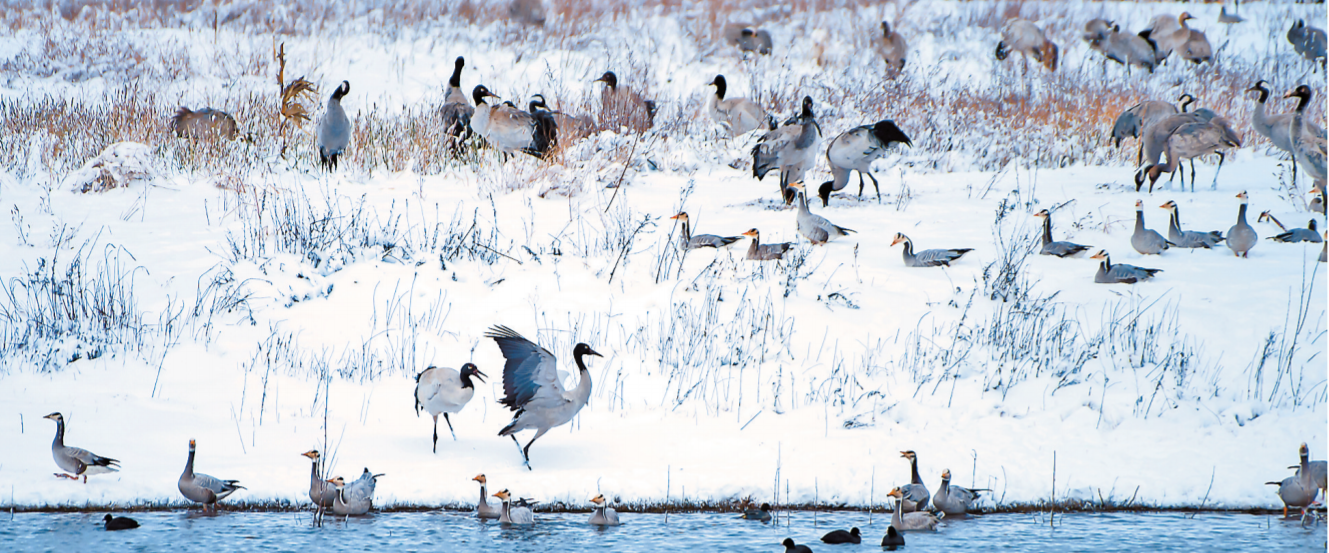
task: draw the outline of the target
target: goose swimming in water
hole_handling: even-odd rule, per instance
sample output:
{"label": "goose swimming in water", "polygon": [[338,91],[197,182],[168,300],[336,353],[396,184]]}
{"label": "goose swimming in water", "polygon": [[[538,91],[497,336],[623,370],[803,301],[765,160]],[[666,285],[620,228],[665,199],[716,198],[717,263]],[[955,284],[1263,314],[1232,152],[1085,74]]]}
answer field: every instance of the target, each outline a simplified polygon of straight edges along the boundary
{"label": "goose swimming in water", "polygon": [[602,494],[599,494],[595,497],[589,500],[596,505],[588,523],[592,525],[611,526],[621,525],[616,510],[606,505],[606,500]]}

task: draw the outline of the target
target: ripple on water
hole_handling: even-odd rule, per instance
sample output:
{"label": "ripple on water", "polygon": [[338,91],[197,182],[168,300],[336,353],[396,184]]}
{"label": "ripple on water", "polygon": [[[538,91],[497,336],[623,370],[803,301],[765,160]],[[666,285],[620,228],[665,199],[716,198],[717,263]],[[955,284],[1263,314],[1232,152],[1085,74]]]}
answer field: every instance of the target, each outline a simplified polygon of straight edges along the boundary
{"label": "ripple on water", "polygon": [[[263,551],[267,552],[362,551],[544,552],[555,546],[560,551],[656,552],[667,548],[696,551],[783,551],[779,543],[787,536],[821,551],[873,546],[874,551],[889,522],[889,516],[874,515],[871,526],[865,513],[843,512],[817,515],[815,528],[812,513],[796,512],[776,525],[740,520],[733,514],[681,514],[665,515],[624,513],[624,526],[601,528],[584,524],[589,514],[540,514],[534,528],[509,527],[456,512],[390,513],[358,518],[330,520],[321,528],[312,527],[309,513],[221,513],[216,516],[177,511],[133,514],[143,528],[107,533],[99,526],[104,513],[74,514],[26,513],[0,519],[0,543],[5,551]],[[957,551],[1087,552],[1118,551],[1202,551],[1213,552],[1326,550],[1325,524],[1309,528],[1276,517],[1240,514],[1201,514],[1192,518],[1180,513],[1059,514],[1055,528],[1047,525],[1044,515],[1003,514],[944,520],[939,533],[907,534],[908,550],[934,552]],[[821,545],[819,538],[832,529],[859,526],[865,538],[862,547]]]}

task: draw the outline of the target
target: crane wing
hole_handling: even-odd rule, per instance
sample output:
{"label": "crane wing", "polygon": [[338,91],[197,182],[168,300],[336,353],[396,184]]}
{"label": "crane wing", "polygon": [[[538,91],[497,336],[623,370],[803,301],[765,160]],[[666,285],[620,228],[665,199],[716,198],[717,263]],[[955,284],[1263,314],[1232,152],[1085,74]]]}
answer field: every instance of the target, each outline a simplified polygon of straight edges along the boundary
{"label": "crane wing", "polygon": [[542,396],[547,395],[561,398],[565,391],[556,371],[556,359],[552,353],[525,338],[511,329],[501,325],[494,325],[485,336],[495,340],[506,360],[503,377],[504,397],[499,401],[513,411],[518,410],[538,395]]}

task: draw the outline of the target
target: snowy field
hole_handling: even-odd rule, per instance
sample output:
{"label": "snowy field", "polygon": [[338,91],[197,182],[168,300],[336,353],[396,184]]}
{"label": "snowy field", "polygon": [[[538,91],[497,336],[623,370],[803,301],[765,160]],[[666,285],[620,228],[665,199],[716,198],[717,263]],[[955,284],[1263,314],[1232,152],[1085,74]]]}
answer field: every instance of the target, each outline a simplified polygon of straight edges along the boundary
{"label": "snowy field", "polygon": [[[958,485],[992,489],[985,509],[1038,506],[1282,508],[1269,481],[1290,476],[1300,442],[1326,458],[1326,285],[1320,245],[1272,243],[1277,227],[1255,220],[1266,209],[1291,228],[1310,220],[1305,172],[1293,183],[1289,160],[1249,127],[1257,78],[1270,82],[1272,114],[1293,111],[1283,94],[1304,82],[1316,93],[1308,114],[1324,122],[1325,73],[1293,52],[1283,33],[1298,17],[1323,26],[1326,8],[1281,2],[1242,4],[1237,26],[1218,24],[1219,4],[1096,2],[647,2],[637,9],[595,0],[560,1],[542,28],[506,21],[504,5],[466,2],[426,8],[415,2],[159,2],[128,9],[75,2],[6,5],[0,23],[0,204],[9,215],[0,238],[0,507],[181,504],[176,485],[191,438],[199,443],[197,470],[246,485],[225,504],[307,503],[309,448],[329,452],[332,474],[381,473],[376,506],[463,506],[476,500],[475,474],[517,495],[580,509],[596,492],[632,504],[885,505],[886,491],[910,478],[902,450],[918,451],[922,478],[933,491],[948,467]],[[874,165],[882,196],[850,186],[815,212],[858,233],[815,247],[796,233],[795,211],[777,201],[777,175],[752,178],[752,134],[730,140],[703,112],[716,73],[783,120],[809,95],[826,141],[852,127],[892,118],[913,140]],[[467,149],[459,159],[443,148],[438,110],[456,56],[465,56],[464,91],[480,84],[521,106],[539,92],[558,110],[594,115],[605,70],[660,104],[654,129],[640,135],[603,130],[543,161]],[[1215,177],[1215,159],[1197,162],[1199,187],[1135,193],[1135,140],[1114,149],[1107,135],[1118,113],[1143,99],[1175,102],[1183,92],[1228,119],[1244,140]],[[576,342],[591,344],[592,400],[576,419],[535,442],[528,472],[511,440],[495,435],[512,417],[501,404],[503,356],[485,331],[504,324],[551,350],[569,374]],[[1079,37],[1086,20],[1103,16],[1136,33],[1155,15],[1185,11],[1215,46],[1215,63],[1197,66],[1173,58],[1153,75],[1105,61]],[[1187,229],[1224,231],[1234,224],[1243,189],[1261,243],[1243,260],[1225,248],[1138,255],[1130,245],[1136,199],[1143,199],[1148,227],[1167,232],[1166,200],[1176,200]],[[459,368],[468,361],[489,376],[431,453],[431,420],[413,409],[414,375],[431,365]],[[1054,236],[1109,251],[1114,262],[1164,269],[1155,280],[1135,285],[1095,284],[1096,259],[1037,256],[1038,210],[1053,209]],[[1041,24],[1062,50],[1058,71],[992,56],[1003,20],[1017,15]],[[329,94],[344,79],[355,134],[337,173],[319,169],[313,134]],[[68,420],[67,443],[121,460],[122,471],[77,484],[52,477],[53,410]],[[747,239],[720,250],[680,251],[678,211],[687,211],[698,232],[735,236],[755,226],[764,242],[795,242],[783,262],[746,261]],[[232,112],[245,139],[196,143],[171,135],[167,121],[179,105]],[[920,248],[974,248],[950,268],[906,268],[890,239],[901,231]],[[719,39],[722,26],[753,21],[774,35],[773,54],[745,57]],[[885,19],[910,40],[909,64],[894,76],[869,45]],[[311,80],[311,123],[282,118],[278,81]],[[808,188],[830,178],[821,155]]]}

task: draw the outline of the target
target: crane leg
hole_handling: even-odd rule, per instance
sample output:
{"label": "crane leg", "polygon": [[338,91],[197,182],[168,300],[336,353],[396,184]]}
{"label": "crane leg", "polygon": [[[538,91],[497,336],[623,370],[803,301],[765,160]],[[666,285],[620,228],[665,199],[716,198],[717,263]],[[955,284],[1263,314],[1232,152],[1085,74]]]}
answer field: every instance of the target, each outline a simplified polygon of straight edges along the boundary
{"label": "crane leg", "polygon": [[[858,198],[860,201],[865,185],[864,179],[862,171],[859,171],[860,185],[858,194]],[[874,183],[875,185],[875,180]]]}
{"label": "crane leg", "polygon": [[1219,161],[1218,166],[1216,170],[1213,183],[1211,187],[1212,190],[1216,190],[1217,186],[1217,176],[1219,171],[1221,171],[1221,167],[1225,159],[1225,155],[1221,152],[1217,152],[1219,157]]}
{"label": "crane leg", "polygon": [[518,447],[519,451],[523,456],[524,461],[529,470],[532,470],[529,463],[529,458],[526,451],[529,447],[529,443],[526,449],[523,449],[520,443],[515,436],[515,434],[508,434],[513,440],[515,445]]}
{"label": "crane leg", "polygon": [[455,431],[454,431],[447,413],[443,413],[443,417],[445,418],[445,421],[448,425],[449,429],[452,434],[454,441],[458,441],[455,435]]}
{"label": "crane leg", "polygon": [[1195,176],[1196,168],[1195,170],[1194,159],[1193,157],[1190,161],[1191,169],[1191,192],[1194,192]]}
{"label": "crane leg", "polygon": [[869,172],[867,174],[869,178],[873,182],[877,195],[878,202],[880,203],[881,197],[879,186],[877,179]]}
{"label": "crane leg", "polygon": [[533,444],[537,440],[545,434],[550,429],[546,428],[539,428],[532,439],[525,447],[523,450],[523,454],[525,459],[528,470],[533,470],[529,462],[529,449]]}
{"label": "crane leg", "polygon": [[433,425],[433,452],[436,453],[437,451],[437,441],[438,437],[437,430],[437,417],[436,414],[433,418],[434,427]]}

